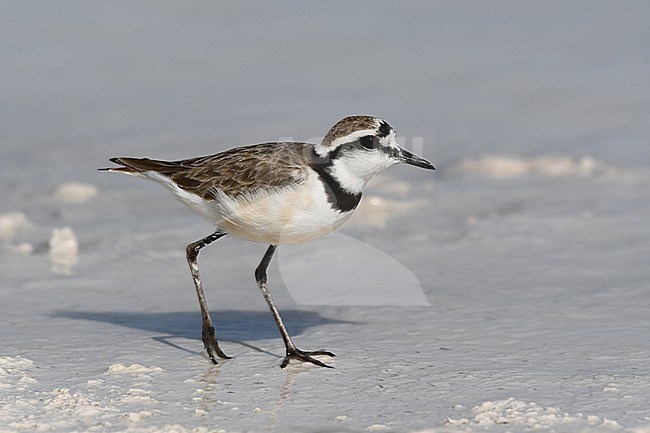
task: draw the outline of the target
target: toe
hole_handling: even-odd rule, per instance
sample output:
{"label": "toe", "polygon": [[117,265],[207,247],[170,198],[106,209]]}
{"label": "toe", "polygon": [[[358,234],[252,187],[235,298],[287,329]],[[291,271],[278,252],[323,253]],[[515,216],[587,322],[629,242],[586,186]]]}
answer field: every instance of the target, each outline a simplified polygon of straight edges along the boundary
{"label": "toe", "polygon": [[289,351],[288,352],[281,365],[281,368],[285,368],[289,363],[291,359],[295,359],[300,361],[305,362],[311,363],[318,366],[328,368],[333,368],[332,366],[328,365],[317,359],[312,356],[325,356],[336,357],[332,352],[322,350],[316,351],[302,351],[298,349],[294,349]]}

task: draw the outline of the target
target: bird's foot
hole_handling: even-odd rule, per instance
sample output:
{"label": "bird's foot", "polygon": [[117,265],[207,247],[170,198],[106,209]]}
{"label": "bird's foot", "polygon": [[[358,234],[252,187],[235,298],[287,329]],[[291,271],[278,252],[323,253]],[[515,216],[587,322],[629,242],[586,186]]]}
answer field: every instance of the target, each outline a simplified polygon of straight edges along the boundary
{"label": "bird's foot", "polygon": [[307,362],[323,367],[330,368],[334,368],[313,357],[322,355],[332,357],[337,356],[333,353],[328,351],[323,350],[315,351],[303,351],[295,347],[287,349],[286,355],[281,365],[281,368],[285,368],[289,363],[291,359],[295,359],[300,361]]}
{"label": "bird's foot", "polygon": [[215,334],[214,327],[207,325],[203,325],[202,339],[208,355],[210,359],[213,364],[218,364],[216,357],[224,359],[231,359],[231,357],[225,354],[220,348]]}

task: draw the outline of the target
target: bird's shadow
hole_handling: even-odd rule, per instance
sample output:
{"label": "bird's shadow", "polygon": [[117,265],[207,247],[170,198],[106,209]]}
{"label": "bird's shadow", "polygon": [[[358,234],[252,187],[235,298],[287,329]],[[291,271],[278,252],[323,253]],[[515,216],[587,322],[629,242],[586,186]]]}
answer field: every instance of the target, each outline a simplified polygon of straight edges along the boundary
{"label": "bird's shadow", "polygon": [[[64,310],[53,312],[52,317],[108,323],[151,332],[153,339],[164,342],[170,338],[176,338],[201,339],[201,317],[199,311],[161,312],[92,311],[83,311]],[[269,311],[223,310],[213,312],[212,316],[219,340],[239,343],[246,345],[245,341],[252,341],[279,338],[280,334]],[[350,322],[326,318],[315,312],[300,310],[287,310],[282,312],[283,319],[291,335],[299,335],[309,328],[329,324]]]}

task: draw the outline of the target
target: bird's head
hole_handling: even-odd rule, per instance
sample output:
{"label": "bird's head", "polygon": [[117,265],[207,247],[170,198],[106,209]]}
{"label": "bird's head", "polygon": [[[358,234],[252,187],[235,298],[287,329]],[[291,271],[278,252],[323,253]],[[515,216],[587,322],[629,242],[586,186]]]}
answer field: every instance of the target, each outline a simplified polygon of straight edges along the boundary
{"label": "bird's head", "polygon": [[344,118],[334,125],[325,136],[321,143],[314,147],[314,152],[318,158],[330,164],[330,172],[341,184],[347,190],[354,193],[360,193],[367,182],[390,166],[399,163],[404,163],[431,170],[435,170],[434,166],[426,160],[411,153],[398,145],[395,139],[395,130],[385,121],[368,115],[358,115]]}

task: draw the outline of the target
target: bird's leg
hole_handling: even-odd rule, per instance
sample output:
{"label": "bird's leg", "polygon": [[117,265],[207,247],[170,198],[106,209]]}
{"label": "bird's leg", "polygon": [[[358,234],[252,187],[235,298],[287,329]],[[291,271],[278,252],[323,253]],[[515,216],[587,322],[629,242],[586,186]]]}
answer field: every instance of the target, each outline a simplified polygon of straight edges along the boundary
{"label": "bird's leg", "polygon": [[213,323],[207,305],[202,284],[200,277],[197,259],[201,249],[227,234],[217,230],[216,232],[188,245],[186,249],[187,259],[193,279],[199,301],[202,318],[202,339],[210,360],[217,365],[216,357],[227,359],[231,358],[220,349],[216,336]]}
{"label": "bird's leg", "polygon": [[267,303],[284,341],[286,350],[286,355],[280,367],[285,368],[289,363],[291,359],[295,359],[312,363],[319,366],[331,368],[332,367],[312,357],[313,356],[324,355],[334,357],[335,355],[331,352],[322,350],[316,351],[303,351],[297,348],[291,339],[283,323],[280,315],[277,309],[268,289],[267,278],[267,270],[276,249],[276,245],[270,245],[255,272],[256,281]]}

